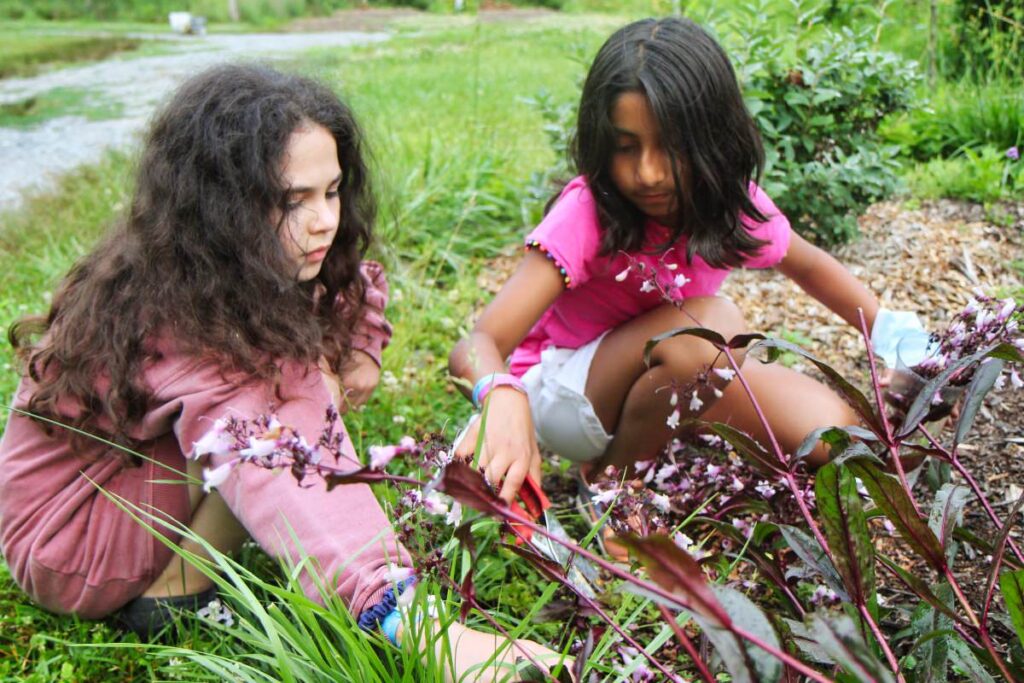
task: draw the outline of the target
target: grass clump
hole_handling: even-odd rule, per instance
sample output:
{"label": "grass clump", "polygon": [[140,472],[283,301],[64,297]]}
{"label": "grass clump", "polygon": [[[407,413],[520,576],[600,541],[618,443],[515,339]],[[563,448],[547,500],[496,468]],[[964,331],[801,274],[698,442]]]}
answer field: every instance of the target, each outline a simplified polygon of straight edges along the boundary
{"label": "grass clump", "polygon": [[79,62],[100,60],[113,54],[137,49],[144,42],[140,39],[123,36],[92,36],[25,34],[8,31],[0,31],[0,79],[15,76],[30,76],[45,68]]}

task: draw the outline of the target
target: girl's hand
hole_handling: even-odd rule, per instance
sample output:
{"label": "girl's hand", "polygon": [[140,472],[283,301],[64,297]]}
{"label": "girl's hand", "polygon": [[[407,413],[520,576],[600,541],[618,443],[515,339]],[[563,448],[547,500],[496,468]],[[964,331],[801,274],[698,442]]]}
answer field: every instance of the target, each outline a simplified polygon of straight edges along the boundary
{"label": "girl's hand", "polygon": [[[517,640],[510,644],[505,638],[496,634],[476,631],[453,621],[447,630],[453,657],[453,671],[448,672],[453,681],[495,682],[521,680],[515,666],[519,660],[525,659],[524,650],[535,660],[551,671],[560,662],[564,669],[571,671],[573,660],[535,642],[527,640]],[[493,657],[494,661],[485,668],[480,666]]]}
{"label": "girl's hand", "polygon": [[367,403],[380,380],[380,368],[370,355],[358,350],[353,350],[349,362],[346,366],[340,378],[342,396],[338,408],[341,413],[345,413],[350,408],[359,408]]}
{"label": "girl's hand", "polygon": [[[500,386],[493,389],[488,395],[486,406],[487,414],[487,424],[479,458],[479,465],[488,481],[493,485],[501,484],[499,496],[509,504],[514,500],[527,475],[540,483],[541,473],[541,459],[535,436],[530,409],[527,397],[519,391],[509,386]],[[471,462],[473,457],[482,420],[478,415],[466,431],[455,451],[455,456]]]}

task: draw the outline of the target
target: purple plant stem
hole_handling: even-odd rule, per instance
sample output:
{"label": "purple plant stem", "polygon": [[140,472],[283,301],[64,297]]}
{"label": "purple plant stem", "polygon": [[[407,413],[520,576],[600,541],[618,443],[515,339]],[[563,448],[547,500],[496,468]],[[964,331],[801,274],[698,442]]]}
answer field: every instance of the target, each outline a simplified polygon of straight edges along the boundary
{"label": "purple plant stem", "polygon": [[[728,347],[722,349],[729,363],[750,399],[755,411],[771,442],[773,450],[780,463],[787,464],[782,450],[759,403]],[[835,563],[834,556],[825,538],[806,505],[801,491],[792,473],[787,467],[784,477],[803,516],[824,551],[832,562]],[[898,681],[904,681],[894,654],[886,639],[882,635],[879,627],[862,601],[857,607],[860,613],[876,636],[879,645],[896,676]]]}
{"label": "purple plant stem", "polygon": [[[1002,524],[977,482],[967,469],[960,462],[955,450],[951,451],[938,442],[929,432],[919,425],[918,428],[933,447],[942,452],[943,455],[966,481],[985,510],[998,531],[1002,531]],[[1007,536],[1007,543],[1013,551],[1019,563],[1024,564],[1024,555],[1013,540]]]}
{"label": "purple plant stem", "polygon": [[671,613],[664,605],[659,604],[658,607],[661,614],[666,623],[670,626],[678,641],[683,647],[693,662],[703,680],[707,683],[716,683],[716,679],[707,667],[693,643],[676,621],[675,617]]}
{"label": "purple plant stem", "polygon": [[[606,561],[573,542],[558,537],[550,532],[544,527],[538,525],[531,520],[516,513],[510,508],[501,510],[504,517],[529,528],[534,532],[560,544],[560,545],[600,566],[613,575],[650,593],[688,610],[697,611],[678,596],[663,589],[656,584],[642,580]],[[747,632],[730,622],[722,625],[741,638],[762,649],[806,676],[820,683],[835,683],[832,679],[826,678],[819,672],[808,666],[788,653],[762,641],[757,635]]]}
{"label": "purple plant stem", "polygon": [[869,625],[876,640],[882,645],[882,649],[890,667],[896,675],[896,680],[901,683],[905,683],[905,679],[893,652],[889,647],[886,639],[880,628],[871,615],[865,604],[862,602],[857,604],[857,608],[862,617],[863,621]]}
{"label": "purple plant stem", "polygon": [[873,350],[864,314],[863,308],[857,308],[860,326],[860,331],[864,340],[870,367],[871,382],[883,427],[885,434],[885,446],[889,453],[901,484],[907,492],[916,512],[921,515],[920,509],[909,484],[899,456],[899,445],[894,438],[891,425],[888,419],[882,394],[875,356]]}

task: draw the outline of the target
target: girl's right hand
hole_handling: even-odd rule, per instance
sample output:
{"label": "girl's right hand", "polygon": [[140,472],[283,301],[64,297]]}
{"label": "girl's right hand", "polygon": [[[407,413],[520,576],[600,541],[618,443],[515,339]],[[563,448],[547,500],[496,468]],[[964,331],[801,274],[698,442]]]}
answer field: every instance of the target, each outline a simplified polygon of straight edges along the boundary
{"label": "girl's right hand", "polygon": [[[479,466],[483,471],[486,479],[493,485],[501,484],[499,496],[509,504],[514,500],[527,475],[540,483],[541,473],[541,458],[535,435],[529,403],[526,395],[511,387],[504,386],[493,389],[488,395],[486,429],[479,456]],[[472,462],[479,435],[480,426],[483,420],[478,415],[466,431],[456,449],[454,456]]]}

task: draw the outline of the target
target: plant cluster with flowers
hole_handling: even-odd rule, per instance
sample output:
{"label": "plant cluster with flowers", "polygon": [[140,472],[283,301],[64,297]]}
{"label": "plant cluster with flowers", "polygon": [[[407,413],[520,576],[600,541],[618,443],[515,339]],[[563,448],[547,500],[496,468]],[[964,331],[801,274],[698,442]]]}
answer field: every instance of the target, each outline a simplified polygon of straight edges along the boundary
{"label": "plant cluster with flowers", "polygon": [[[977,292],[965,308],[954,316],[947,329],[932,337],[937,349],[912,369],[925,377],[931,378],[968,357],[1001,344],[1009,344],[1020,350],[1024,350],[1024,336],[1020,328],[1020,321],[1024,311],[1024,304],[1018,304],[1013,298],[995,299]],[[954,385],[965,385],[973,378],[973,368],[965,366],[964,370],[957,372],[950,377],[949,382]],[[1021,388],[1024,384],[1015,368],[1008,368],[1001,378],[1004,383],[1008,377],[1014,388]]]}
{"label": "plant cluster with flowers", "polygon": [[[714,683],[723,669],[735,680],[889,681],[915,683],[959,671],[984,672],[980,679],[1016,680],[1008,643],[1016,637],[1024,645],[1024,553],[957,451],[985,397],[1003,374],[1014,384],[1015,365],[1024,361],[1016,331],[1018,306],[979,297],[938,339],[950,360],[902,415],[886,412],[881,379],[868,346],[874,402],[827,364],[791,343],[750,334],[728,340],[704,328],[681,328],[672,334],[697,336],[714,344],[738,382],[745,380],[734,352],[751,344],[767,350],[769,362],[785,352],[800,354],[822,371],[858,414],[864,426],[818,430],[794,453],[783,453],[773,439],[767,448],[726,424],[693,423],[695,438],[677,440],[656,461],[637,464],[626,478],[613,471],[595,490],[597,501],[611,506],[608,518],[636,562],[629,568],[613,563],[498,498],[481,473],[461,460],[452,460],[447,443],[437,437],[371,448],[367,467],[343,456],[339,417],[329,412],[323,434],[312,446],[272,417],[220,421],[196,446],[196,455],[216,455],[224,464],[205,473],[209,487],[222,480],[225,468],[245,464],[289,470],[301,482],[314,473],[330,485],[387,482],[399,488],[397,532],[412,554],[420,577],[430,574],[464,601],[463,615],[474,608],[500,632],[505,632],[476,596],[472,571],[478,559],[473,518],[463,522],[463,511],[494,517],[521,539],[523,530],[565,553],[543,553],[537,544],[506,546],[561,590],[568,642],[577,641],[576,680],[598,670],[631,680],[683,680],[683,675]],[[980,599],[952,569],[963,548],[964,510],[971,500],[979,504],[995,530],[964,537],[988,558],[989,576]],[[951,441],[923,430],[932,392],[944,389],[958,371],[970,378]],[[936,483],[930,494],[912,486],[903,466],[925,455],[943,464],[957,480]],[[625,593],[647,599],[642,612],[661,623],[640,628],[617,609]],[[822,440],[830,445],[830,462],[809,475],[802,456]],[[444,548],[462,548],[471,565],[456,582],[445,560]],[[429,475],[422,479],[389,473],[384,469],[399,455]],[[655,650],[642,640],[662,628],[675,642]],[[672,386],[667,400],[681,404],[691,388]],[[590,566],[592,591],[579,581],[585,563]],[[883,539],[874,517],[883,517],[888,526]],[[755,395],[751,404],[771,431]],[[997,605],[1003,605],[1008,618],[992,618]],[[408,579],[410,568],[394,568]],[[692,620],[681,627],[680,612]],[[1009,513],[1014,519],[1024,500]]]}
{"label": "plant cluster with flowers", "polygon": [[[771,473],[759,470],[740,456],[728,441],[715,434],[703,433],[673,440],[657,459],[638,462],[631,469],[632,476],[627,480],[613,467],[606,468],[602,479],[591,486],[594,504],[608,509],[608,522],[618,533],[670,533],[676,542],[699,561],[709,555],[709,551],[678,530],[688,525],[699,530],[703,519],[726,523],[736,529],[741,538],[749,538],[758,522],[796,523],[801,516],[785,483]],[[800,474],[801,490],[809,508],[814,508],[813,480],[803,469]],[[735,544],[733,537],[718,535],[714,545],[726,551]]]}

